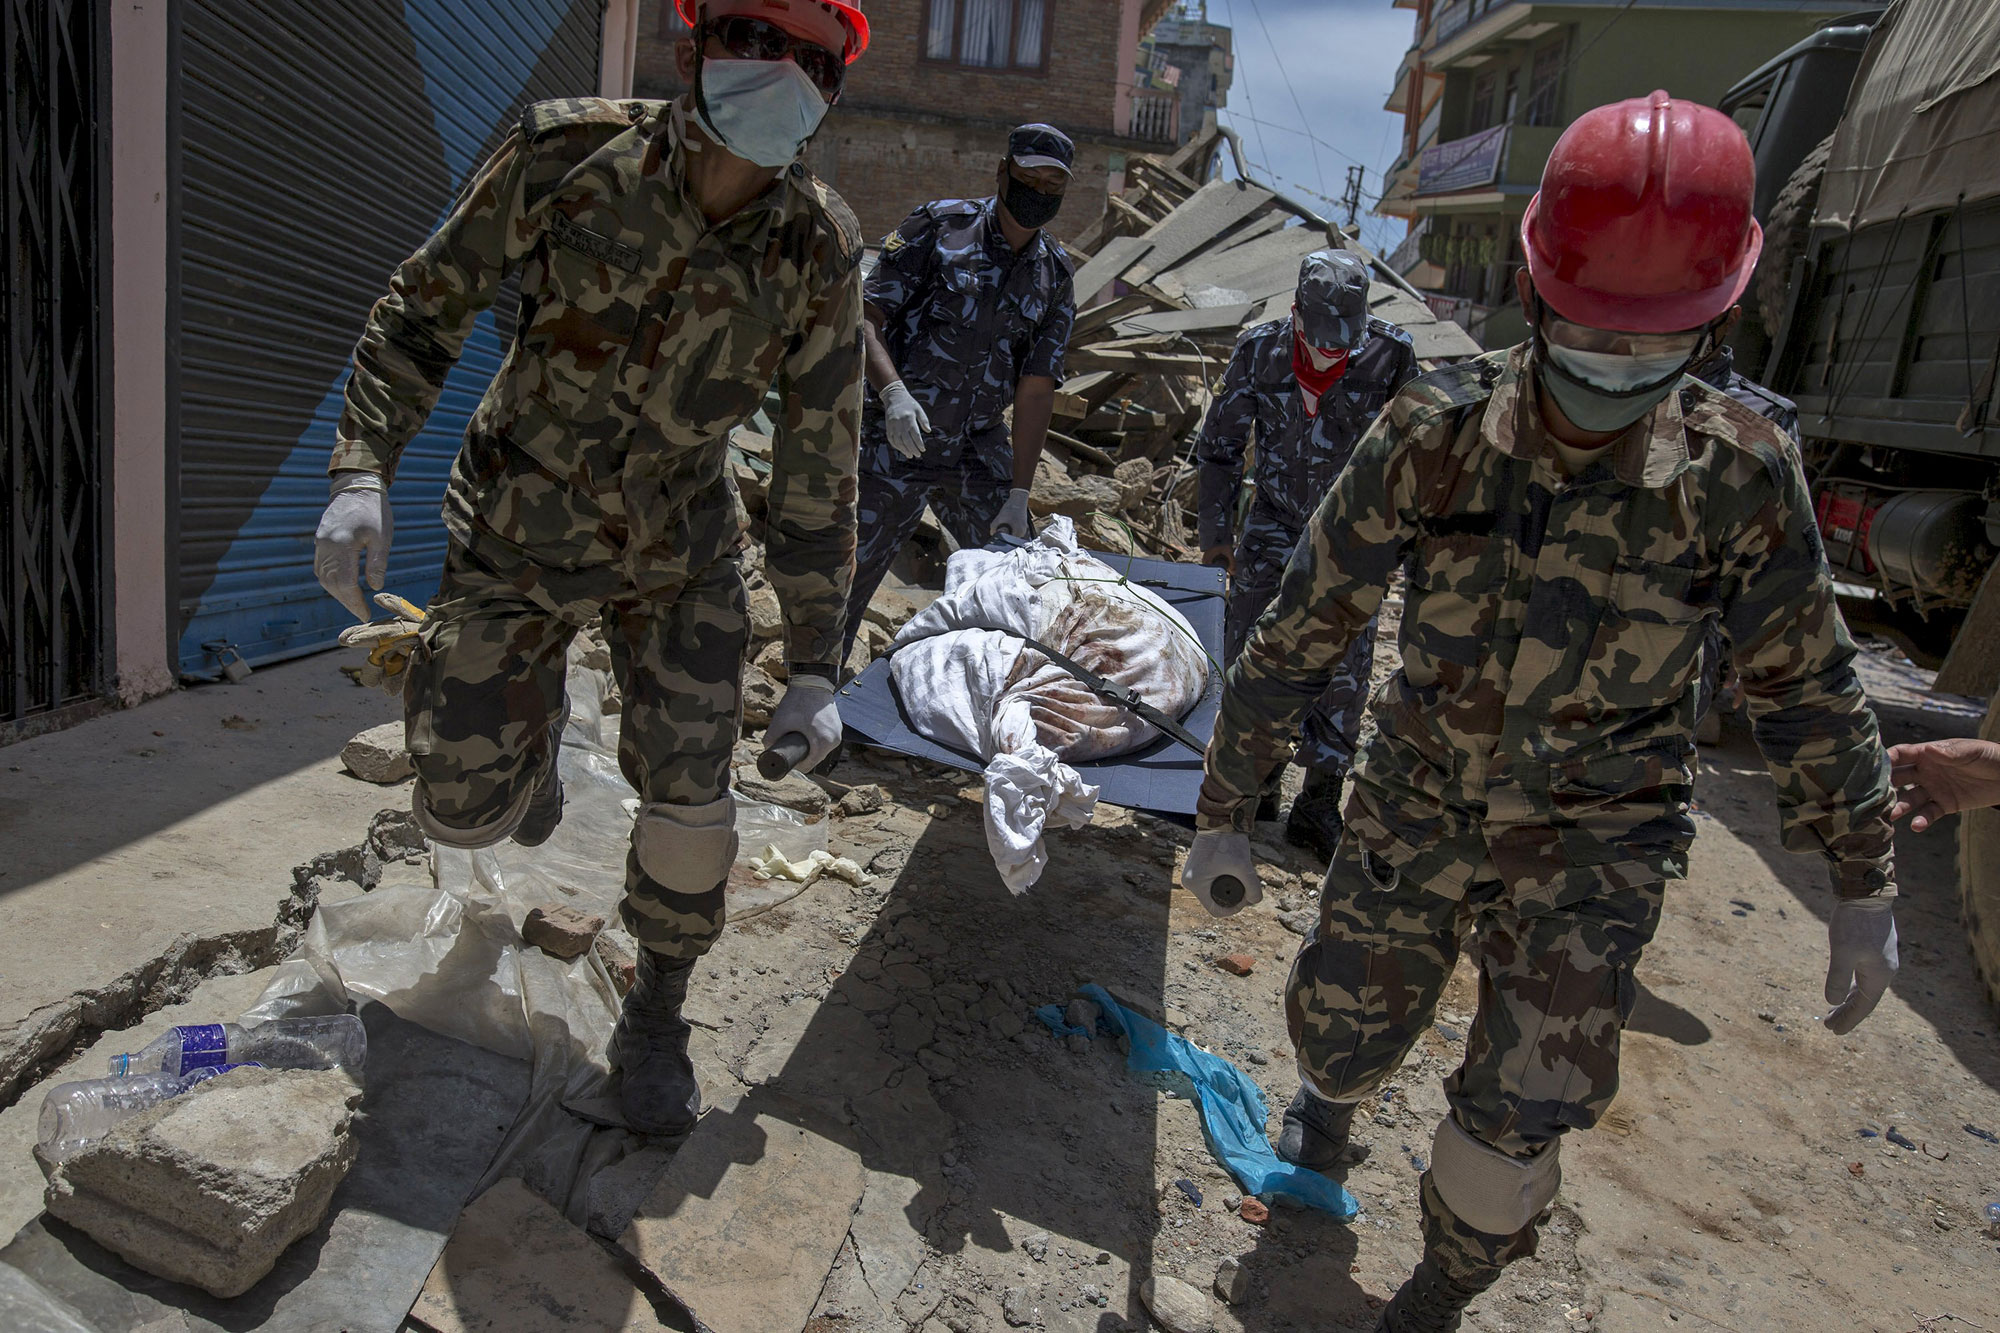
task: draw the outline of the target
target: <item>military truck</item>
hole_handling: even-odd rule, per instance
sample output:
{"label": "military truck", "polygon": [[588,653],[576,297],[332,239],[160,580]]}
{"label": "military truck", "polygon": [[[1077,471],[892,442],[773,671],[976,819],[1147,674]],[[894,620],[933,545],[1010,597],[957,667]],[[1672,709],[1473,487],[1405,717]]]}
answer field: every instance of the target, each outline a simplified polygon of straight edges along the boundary
{"label": "military truck", "polygon": [[[1738,341],[1739,369],[1796,401],[1817,518],[1851,624],[1891,637],[1922,665],[1939,667],[1938,689],[1990,698],[1985,734],[2000,734],[2000,341],[2000,4],[1953,0],[1899,0],[1832,21],[1731,88],[1721,104],[1749,133],[1759,172],[1758,212],[1767,234],[1752,305]],[[1960,851],[1964,917],[1981,975],[2000,1004],[2000,812],[1963,818]]]}

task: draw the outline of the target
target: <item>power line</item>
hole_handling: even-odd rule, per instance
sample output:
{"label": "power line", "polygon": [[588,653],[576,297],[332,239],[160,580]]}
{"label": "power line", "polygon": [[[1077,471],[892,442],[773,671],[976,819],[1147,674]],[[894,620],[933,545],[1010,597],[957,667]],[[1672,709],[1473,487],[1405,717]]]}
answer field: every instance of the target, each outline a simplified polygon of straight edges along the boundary
{"label": "power line", "polygon": [[[1250,0],[1252,10],[1267,41],[1283,82],[1292,100],[1302,126],[1309,123],[1278,49],[1261,12],[1261,7],[1257,0]],[[1312,148],[1315,172],[1324,190],[1326,183],[1324,169],[1319,160],[1317,139],[1308,134],[1308,141]]]}
{"label": "power line", "polygon": [[1252,115],[1243,113],[1231,108],[1218,108],[1218,113],[1259,126],[1268,125],[1272,129],[1306,138],[1349,162],[1386,180],[1389,175],[1384,169],[1370,165],[1361,159],[1331,143],[1318,139],[1307,131],[1286,125],[1260,121]]}

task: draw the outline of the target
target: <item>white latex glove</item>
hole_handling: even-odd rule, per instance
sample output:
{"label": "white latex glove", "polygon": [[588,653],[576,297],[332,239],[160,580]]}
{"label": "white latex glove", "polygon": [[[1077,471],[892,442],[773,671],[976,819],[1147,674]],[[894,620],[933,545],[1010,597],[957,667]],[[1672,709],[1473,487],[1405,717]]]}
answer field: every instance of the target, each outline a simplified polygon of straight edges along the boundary
{"label": "white latex glove", "polygon": [[1014,487],[1010,492],[1008,499],[989,527],[989,532],[993,535],[1005,534],[1024,539],[1034,536],[1028,505],[1030,491]]}
{"label": "white latex glove", "polygon": [[[1255,867],[1248,835],[1227,830],[1214,830],[1198,833],[1186,857],[1181,874],[1181,885],[1195,895],[1210,914],[1217,917],[1227,917],[1247,906],[1260,902],[1263,895]],[[1230,875],[1243,884],[1244,894],[1242,901],[1230,906],[1219,906],[1212,895],[1215,880]]]}
{"label": "white latex glove", "polygon": [[383,588],[393,531],[393,518],[383,478],[374,472],[345,470],[334,473],[330,485],[331,498],[315,533],[315,573],[322,586],[363,622],[371,618],[359,584],[358,563],[365,555],[367,577],[374,590]]}
{"label": "white latex glove", "polygon": [[902,459],[915,459],[925,452],[925,436],[931,428],[927,415],[900,380],[895,380],[878,393],[884,408],[886,433],[892,449]]}
{"label": "white latex glove", "polygon": [[766,732],[767,744],[793,733],[805,735],[810,746],[807,756],[796,768],[801,772],[810,772],[823,762],[839,743],[843,734],[843,726],[835,703],[833,681],[819,675],[794,674],[784,695],[772,713]]}
{"label": "white latex glove", "polygon": [[1897,932],[1893,916],[1893,898],[1865,898],[1836,901],[1829,922],[1830,963],[1825,988],[1825,999],[1836,1007],[1822,1019],[1826,1027],[1835,1034],[1847,1034],[1871,1014],[1899,967]]}

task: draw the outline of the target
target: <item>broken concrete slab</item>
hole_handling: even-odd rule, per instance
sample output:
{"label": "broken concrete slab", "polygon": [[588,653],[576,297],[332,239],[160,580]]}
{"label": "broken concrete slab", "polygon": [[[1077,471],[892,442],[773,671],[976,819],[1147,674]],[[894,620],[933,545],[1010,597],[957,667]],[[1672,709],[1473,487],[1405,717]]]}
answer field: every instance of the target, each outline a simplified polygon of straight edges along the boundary
{"label": "broken concrete slab", "polygon": [[[767,802],[796,810],[810,819],[825,815],[830,807],[830,800],[825,790],[801,774],[794,772],[775,782],[763,778],[753,770],[737,773],[733,780],[734,793],[742,800]],[[757,849],[745,848],[746,853]]]}
{"label": "broken concrete slab", "polygon": [[[360,840],[385,793],[346,775],[337,755],[355,731],[392,719],[400,707],[377,691],[357,688],[339,675],[336,655],[320,655],[259,670],[251,682],[185,690],[63,731],[16,742],[0,767],[0,841],[7,849],[6,893],[0,896],[0,1012],[15,1020],[0,1033],[0,1104],[67,1055],[75,1040],[185,997],[206,976],[263,965],[283,956],[319,885],[295,881],[292,871],[316,850],[349,847]],[[258,731],[240,732],[219,726],[221,716],[245,714],[261,721]]]}
{"label": "broken concrete slab", "polygon": [[485,1333],[486,1329],[518,1333],[563,1333],[577,1329],[643,1333],[668,1328],[616,1260],[519,1180],[506,1178],[467,1207],[409,1315],[434,1333]]}
{"label": "broken concrete slab", "polygon": [[1170,1276],[1154,1275],[1145,1279],[1140,1288],[1140,1298],[1155,1321],[1168,1333],[1209,1333],[1213,1326],[1212,1309],[1208,1296],[1192,1285]]}
{"label": "broken concrete slab", "polygon": [[411,758],[405,746],[405,725],[401,722],[391,722],[372,727],[353,736],[341,750],[340,757],[348,771],[362,780],[380,785],[395,785],[413,776],[414,770]]}
{"label": "broken concrete slab", "polygon": [[553,904],[530,909],[523,923],[522,934],[525,942],[558,959],[573,960],[588,951],[606,923],[603,915],[589,914],[567,905]]}
{"label": "broken concrete slab", "polygon": [[0,1327],[11,1333],[98,1333],[71,1307],[12,1266],[0,1263]]}
{"label": "broken concrete slab", "polygon": [[645,1147],[630,1152],[592,1174],[586,1186],[587,1210],[587,1231],[615,1243],[631,1224],[633,1218],[671,1164],[674,1154],[669,1148]]}
{"label": "broken concrete slab", "polygon": [[362,1089],[340,1071],[238,1068],[128,1119],[54,1169],[45,1194],[48,1211],[136,1266],[226,1299],[240,1295],[269,1273],[284,1250],[317,1227],[357,1153],[351,1122]]}
{"label": "broken concrete slab", "polygon": [[803,1107],[761,1090],[705,1114],[619,1243],[714,1333],[758,1333],[802,1327],[809,1317],[865,1189],[866,1175],[859,1153],[836,1137],[837,1131]]}
{"label": "broken concrete slab", "polygon": [[368,1085],[357,1121],[358,1158],[318,1230],[284,1253],[271,1275],[242,1296],[226,1301],[134,1268],[62,1222],[44,1217],[25,1226],[0,1255],[78,1311],[101,1333],[149,1333],[162,1321],[202,1333],[257,1327],[261,1333],[323,1333],[328,1329],[396,1329],[420,1292],[454,1224],[526,1097],[530,1079],[526,1064],[431,1032],[372,1003],[360,1010],[369,1035]]}

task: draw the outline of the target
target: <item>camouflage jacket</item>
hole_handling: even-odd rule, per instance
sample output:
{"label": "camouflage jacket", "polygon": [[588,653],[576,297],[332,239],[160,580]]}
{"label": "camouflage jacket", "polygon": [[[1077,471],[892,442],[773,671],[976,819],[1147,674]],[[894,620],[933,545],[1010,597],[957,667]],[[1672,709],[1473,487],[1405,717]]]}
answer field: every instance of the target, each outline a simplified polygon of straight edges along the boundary
{"label": "camouflage jacket", "polygon": [[1737,373],[1734,368],[1733,350],[1725,345],[1706,361],[1691,372],[1695,377],[1723,392],[1773,423],[1788,436],[1795,446],[1800,443],[1798,410],[1792,401]]}
{"label": "camouflage jacket", "polygon": [[[1029,375],[1064,379],[1064,358],[1075,314],[1071,261],[1060,243],[1044,229],[1019,253],[1008,244],[994,215],[995,200],[938,200],[918,207],[885,241],[880,261],[867,279],[863,300],[882,314],[881,330],[890,357],[931,424],[931,461],[950,464],[968,438],[992,432],[1013,400],[1019,379]],[[888,468],[880,402],[870,387],[865,410],[871,445],[869,467]]]}
{"label": "camouflage jacket", "polygon": [[1318,416],[1306,415],[1293,368],[1293,328],[1290,316],[1250,328],[1239,339],[1207,415],[1199,442],[1199,535],[1202,549],[1233,543],[1246,446],[1255,440],[1254,488],[1257,507],[1295,533],[1303,527],[1366,430],[1385,405],[1417,372],[1410,336],[1395,325],[1370,316],[1366,339],[1350,358],[1348,370],[1324,397]]}
{"label": "camouflage jacket", "polygon": [[1826,855],[1843,897],[1893,892],[1888,764],[1858,680],[1796,454],[1769,423],[1692,378],[1576,477],[1564,476],[1539,418],[1525,345],[1421,376],[1392,401],[1320,506],[1288,567],[1276,601],[1229,672],[1198,806],[1201,827],[1250,829],[1261,781],[1285,759],[1292,731],[1401,565],[1408,582],[1401,629],[1402,668],[1371,701],[1379,732],[1361,756],[1347,824],[1370,849],[1396,865],[1448,835],[1482,833],[1496,868],[1526,910],[1588,896],[1612,869],[1624,877],[1682,877],[1695,829],[1690,814],[1697,674],[1706,620],[1716,618],[1732,643],[1760,746],[1775,780],[1785,846]]}
{"label": "camouflage jacket", "polygon": [[520,313],[506,358],[473,415],[444,500],[451,535],[528,586],[545,581],[566,599],[667,590],[741,544],[741,513],[726,466],[728,432],[757,411],[774,379],[783,403],[776,423],[766,568],[784,606],[788,657],[799,663],[837,663],[853,562],[860,384],[858,226],[837,195],[797,165],[735,216],[711,227],[683,187],[682,164],[691,144],[677,103],[576,99],[531,105],[437,231],[393,276],[357,347],[330,467],[392,474],[400,451],[426,420],[475,320],[510,274],[520,275]]}

